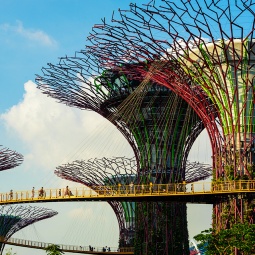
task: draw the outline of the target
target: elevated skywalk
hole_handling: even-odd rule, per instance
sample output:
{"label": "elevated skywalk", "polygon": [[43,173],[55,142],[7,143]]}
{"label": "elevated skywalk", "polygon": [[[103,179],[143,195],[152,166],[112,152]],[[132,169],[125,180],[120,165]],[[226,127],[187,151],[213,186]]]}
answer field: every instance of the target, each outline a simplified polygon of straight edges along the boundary
{"label": "elevated skywalk", "polygon": [[[60,249],[64,252],[76,253],[89,254],[110,254],[115,255],[134,254],[133,247],[117,248],[110,248],[110,252],[107,247],[106,251],[103,251],[104,247],[93,247],[92,251],[92,247],[86,246],[69,245],[59,244]],[[34,241],[15,238],[10,238],[6,241],[3,237],[0,237],[0,242],[10,245],[18,246],[36,249],[44,249],[53,243],[51,243],[40,242]]]}
{"label": "elevated skywalk", "polygon": [[56,202],[79,201],[107,201],[111,200],[126,201],[146,201],[150,200],[154,201],[162,200],[183,202],[192,203],[212,203],[221,196],[224,201],[224,197],[233,196],[241,196],[248,195],[253,196],[255,193],[255,180],[249,181],[236,181],[214,182],[200,182],[185,184],[187,183],[165,184],[135,185],[98,186],[89,188],[84,186],[79,188],[61,188],[55,188],[39,190],[34,192],[30,191],[16,191],[0,193],[0,204],[34,203],[39,202]]}

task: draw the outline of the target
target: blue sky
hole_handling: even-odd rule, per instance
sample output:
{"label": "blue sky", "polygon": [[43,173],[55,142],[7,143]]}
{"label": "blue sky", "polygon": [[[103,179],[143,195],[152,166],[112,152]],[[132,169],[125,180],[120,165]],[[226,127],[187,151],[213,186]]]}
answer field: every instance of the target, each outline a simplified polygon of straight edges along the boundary
{"label": "blue sky", "polygon": [[1,71],[0,82],[1,86],[0,90],[2,97],[0,103],[0,110],[3,111],[22,99],[23,89],[23,84],[30,79],[34,81],[35,74],[40,72],[41,68],[49,62],[55,63],[58,57],[66,55],[71,55],[77,50],[83,49],[92,26],[96,23],[100,23],[100,19],[104,17],[110,19],[113,11],[128,6],[130,0],[120,0],[122,1],[110,0],[83,1],[75,0],[51,0],[41,1],[25,0],[21,1],[15,0],[1,0],[0,5],[0,63]]}
{"label": "blue sky", "polygon": [[[129,0],[21,0],[0,0],[0,134],[1,144],[8,148],[16,150],[24,155],[25,159],[22,165],[14,169],[1,172],[0,183],[0,192],[5,192],[11,189],[16,190],[28,190],[34,187],[63,187],[67,184],[73,186],[67,182],[59,179],[53,173],[55,167],[63,163],[70,162],[76,159],[87,159],[95,157],[125,156],[130,158],[133,154],[127,143],[115,129],[108,123],[95,114],[70,108],[42,95],[34,85],[35,74],[40,74],[43,67],[50,63],[56,63],[59,57],[67,55],[73,55],[75,51],[83,49],[92,26],[100,22],[101,17],[110,20],[113,10],[128,8]],[[117,246],[118,234],[117,222],[109,206],[104,203],[68,203],[64,204],[41,204],[58,211],[59,215],[52,219],[36,224],[23,230],[14,236],[38,241],[83,245]],[[191,237],[210,226],[211,218],[211,206],[193,205],[189,207],[189,227]],[[210,163],[210,146],[204,133],[203,138],[196,142],[192,151],[190,158],[195,161]],[[31,251],[24,248],[13,247],[17,255],[38,254],[45,254],[45,251]],[[132,1],[141,4],[149,1]],[[110,138],[112,146],[108,147]]]}

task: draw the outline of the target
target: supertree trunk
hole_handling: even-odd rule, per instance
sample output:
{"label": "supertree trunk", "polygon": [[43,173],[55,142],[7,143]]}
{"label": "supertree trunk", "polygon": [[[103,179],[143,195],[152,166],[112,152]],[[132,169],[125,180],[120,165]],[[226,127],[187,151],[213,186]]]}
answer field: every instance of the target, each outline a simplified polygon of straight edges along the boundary
{"label": "supertree trunk", "polygon": [[[121,111],[122,117],[128,125],[135,137],[140,153],[140,170],[139,175],[140,183],[170,183],[181,182],[185,180],[185,170],[187,153],[189,146],[186,141],[193,143],[192,139],[187,139],[192,133],[193,128],[201,120],[188,108],[186,103],[177,96],[171,93],[170,90],[162,88],[156,88],[152,86],[140,104],[140,109],[131,116],[124,110]],[[135,254],[177,254],[181,251],[185,254],[189,254],[188,247],[188,236],[186,214],[186,204],[159,202],[138,202],[136,208]],[[204,126],[200,126],[201,131]],[[154,90],[154,94],[150,92]],[[133,86],[135,82],[133,79]]]}
{"label": "supertree trunk", "polygon": [[189,254],[188,232],[187,225],[187,220],[186,203],[154,202],[141,202],[137,203],[136,214],[136,220],[135,245],[135,254],[148,254],[152,255],[157,254],[165,254],[163,255],[171,254],[175,255],[182,254]]}

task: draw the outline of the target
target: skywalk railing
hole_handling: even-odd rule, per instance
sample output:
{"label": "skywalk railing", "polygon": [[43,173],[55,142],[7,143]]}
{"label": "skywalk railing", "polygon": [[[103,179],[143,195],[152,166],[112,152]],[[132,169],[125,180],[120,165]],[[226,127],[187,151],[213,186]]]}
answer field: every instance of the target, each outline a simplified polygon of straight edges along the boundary
{"label": "skywalk railing", "polygon": [[182,196],[192,196],[202,194],[215,194],[213,195],[225,194],[244,193],[255,192],[255,180],[243,181],[209,182],[198,182],[186,184],[186,183],[163,184],[133,185],[135,184],[123,185],[119,184],[112,186],[98,186],[71,188],[40,189],[36,191],[15,191],[0,193],[0,204],[15,203],[27,202],[50,201],[73,200],[73,201],[81,199],[84,200],[100,200],[128,198],[143,198],[157,196],[161,197]]}
{"label": "skywalk railing", "polygon": [[[85,253],[90,254],[97,253],[97,254],[102,252],[104,254],[134,254],[134,248],[132,247],[124,247],[120,248],[114,247],[97,247],[87,246],[75,245],[57,244],[62,251],[66,252],[70,252]],[[39,249],[44,249],[48,247],[50,245],[52,245],[52,243],[48,243],[35,241],[21,239],[15,238],[10,238],[7,240],[2,236],[0,236],[0,242],[11,245],[21,246],[30,248]]]}

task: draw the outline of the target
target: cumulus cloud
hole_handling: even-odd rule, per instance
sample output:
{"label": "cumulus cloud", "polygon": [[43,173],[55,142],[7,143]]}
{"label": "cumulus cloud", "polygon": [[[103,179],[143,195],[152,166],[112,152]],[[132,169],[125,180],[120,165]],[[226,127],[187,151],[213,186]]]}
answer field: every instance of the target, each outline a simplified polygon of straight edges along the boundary
{"label": "cumulus cloud", "polygon": [[3,24],[0,24],[0,30],[7,32],[12,32],[23,37],[28,40],[48,47],[55,47],[57,46],[57,42],[43,31],[39,30],[29,29],[24,27],[21,21],[17,21],[15,26],[7,23]]}
{"label": "cumulus cloud", "polygon": [[79,218],[87,219],[88,218],[92,218],[93,216],[93,209],[90,207],[85,208],[83,207],[78,207],[76,208],[75,208],[68,212],[69,217],[74,218],[78,217]]}
{"label": "cumulus cloud", "polygon": [[133,153],[125,139],[115,127],[98,114],[88,111],[84,111],[66,106],[57,102],[53,99],[45,96],[41,92],[32,81],[28,81],[24,86],[25,92],[22,101],[8,110],[8,111],[0,116],[7,130],[14,135],[26,146],[27,150],[24,163],[29,167],[35,166],[37,167],[41,166],[47,169],[58,166],[58,165],[71,162],[77,159],[83,159],[108,157],[117,156],[128,156],[132,157]]}

